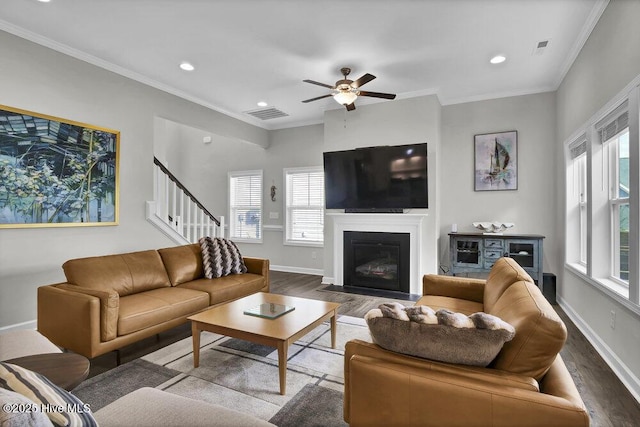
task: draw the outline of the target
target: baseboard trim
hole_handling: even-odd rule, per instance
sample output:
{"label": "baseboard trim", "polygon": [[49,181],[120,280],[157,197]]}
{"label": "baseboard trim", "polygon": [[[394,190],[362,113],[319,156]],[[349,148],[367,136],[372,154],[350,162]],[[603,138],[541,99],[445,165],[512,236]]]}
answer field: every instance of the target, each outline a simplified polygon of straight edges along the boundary
{"label": "baseboard trim", "polygon": [[324,271],[321,269],[317,269],[298,267],[290,266],[274,265],[270,265],[270,269],[276,271],[294,273],[305,274],[312,275],[323,276]]}
{"label": "baseboard trim", "polygon": [[323,276],[321,284],[331,285],[335,284],[335,279],[336,278],[332,277]]}
{"label": "baseboard trim", "polygon": [[32,320],[30,321],[24,322],[6,326],[2,327],[0,327],[0,333],[5,332],[16,330],[23,330],[30,329],[34,330],[37,329],[37,320]]}
{"label": "baseboard trim", "polygon": [[600,337],[562,297],[557,296],[558,304],[591,344],[633,396],[640,404],[640,380]]}

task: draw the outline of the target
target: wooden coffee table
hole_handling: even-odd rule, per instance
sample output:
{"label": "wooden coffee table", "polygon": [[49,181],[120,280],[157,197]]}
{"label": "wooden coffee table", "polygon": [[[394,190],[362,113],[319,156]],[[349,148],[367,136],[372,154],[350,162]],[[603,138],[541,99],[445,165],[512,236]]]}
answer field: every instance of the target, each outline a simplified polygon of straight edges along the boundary
{"label": "wooden coffee table", "polygon": [[[199,365],[200,341],[200,331],[207,331],[277,348],[280,386],[280,395],[286,394],[286,380],[287,358],[288,349],[290,345],[314,329],[326,320],[331,319],[331,346],[335,349],[336,339],[336,325],[337,309],[341,304],[301,298],[260,292],[213,308],[202,312],[188,318],[192,323],[192,328],[194,363],[196,369]],[[274,319],[263,318],[244,314],[244,311],[263,303],[273,303],[294,306],[295,310]]]}

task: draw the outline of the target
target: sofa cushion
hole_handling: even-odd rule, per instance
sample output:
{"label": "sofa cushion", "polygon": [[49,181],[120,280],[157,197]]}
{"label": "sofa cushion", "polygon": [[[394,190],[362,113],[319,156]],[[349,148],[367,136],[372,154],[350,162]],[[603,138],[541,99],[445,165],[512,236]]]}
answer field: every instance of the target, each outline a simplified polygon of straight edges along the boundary
{"label": "sofa cushion", "polygon": [[415,304],[416,306],[421,305],[428,306],[435,310],[442,309],[447,309],[456,312],[463,313],[467,315],[474,313],[483,311],[483,304],[473,301],[443,296],[427,295],[420,298]]}
{"label": "sofa cushion", "polygon": [[120,306],[118,324],[118,335],[122,336],[184,316],[190,315],[209,306],[209,296],[204,292],[188,289],[171,287],[157,289],[130,295],[120,299]]}
{"label": "sofa cushion", "polygon": [[487,366],[496,356],[505,342],[512,339],[515,331],[513,327],[495,316],[480,312],[468,316],[442,309],[436,311],[426,306],[405,307],[396,303],[394,304],[381,304],[378,309],[370,310],[365,316],[374,343],[387,350],[442,362],[478,366]]}
{"label": "sofa cushion", "polygon": [[175,286],[179,284],[204,277],[202,261],[202,256],[201,249],[199,244],[192,244],[166,248],[158,250],[164,264],[172,285]]}
{"label": "sofa cushion", "polygon": [[515,339],[505,345],[492,364],[494,368],[532,377],[540,381],[552,364],[565,343],[567,335],[566,327],[553,308],[534,284],[527,281],[519,281],[507,288],[494,306],[491,314],[499,317],[512,325],[516,331]]}
{"label": "sofa cushion", "polygon": [[[38,409],[43,409],[53,424],[57,426],[97,426],[97,423],[93,417],[89,407],[72,394],[54,384],[42,375],[13,364],[0,362],[0,387],[19,393],[38,405]],[[57,408],[63,409],[58,412]],[[45,408],[53,408],[48,410]]]}
{"label": "sofa cushion", "polygon": [[97,411],[95,415],[101,427],[118,426],[191,426],[191,427],[216,425],[230,427],[243,427],[274,426],[271,423],[234,410],[200,400],[192,399],[149,387],[145,387],[136,390],[122,397]]}
{"label": "sofa cushion", "polygon": [[527,272],[511,258],[504,257],[497,260],[489,273],[484,289],[483,303],[485,312],[491,312],[494,305],[506,289],[514,283],[520,281],[528,281],[533,283],[533,279],[529,276]]}
{"label": "sofa cushion", "polygon": [[224,302],[236,299],[261,291],[266,284],[264,276],[251,273],[246,273],[239,275],[233,275],[212,279],[201,279],[181,284],[177,288],[191,289],[209,293],[209,305],[215,305]]}
{"label": "sofa cushion", "polygon": [[39,354],[62,352],[58,347],[36,330],[21,329],[4,332],[0,334],[0,361],[12,359],[27,356]]}
{"label": "sofa cushion", "polygon": [[202,255],[204,274],[205,278],[211,279],[226,276],[230,274],[239,274],[246,273],[247,269],[239,250],[235,243],[229,239],[219,238],[204,237],[199,239]]}
{"label": "sofa cushion", "polygon": [[69,283],[92,289],[116,291],[120,296],[124,296],[152,289],[167,287],[171,285],[161,258],[158,252],[153,250],[139,252],[75,259],[67,261],[63,265],[64,272]]}

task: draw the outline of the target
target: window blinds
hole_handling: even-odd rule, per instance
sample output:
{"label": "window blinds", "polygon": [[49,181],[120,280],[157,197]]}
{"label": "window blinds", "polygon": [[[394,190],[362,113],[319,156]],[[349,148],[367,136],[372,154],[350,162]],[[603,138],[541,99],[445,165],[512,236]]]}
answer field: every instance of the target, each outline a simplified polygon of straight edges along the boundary
{"label": "window blinds", "polygon": [[585,153],[587,148],[587,143],[586,134],[582,134],[582,135],[569,144],[569,151],[571,160],[575,159]]}
{"label": "window blinds", "polygon": [[286,205],[287,209],[286,228],[286,240],[291,241],[302,241],[318,243],[323,242],[324,232],[324,174],[322,170],[314,170],[310,171],[286,171]]}
{"label": "window blinds", "polygon": [[261,239],[262,219],[262,175],[261,171],[234,174],[230,175],[230,204],[231,216],[230,220],[231,234],[232,238]]}
{"label": "window blinds", "polygon": [[603,144],[624,130],[629,126],[628,122],[629,118],[628,113],[628,100],[626,100],[610,113],[602,119],[596,123],[595,128],[600,136],[600,140]]}

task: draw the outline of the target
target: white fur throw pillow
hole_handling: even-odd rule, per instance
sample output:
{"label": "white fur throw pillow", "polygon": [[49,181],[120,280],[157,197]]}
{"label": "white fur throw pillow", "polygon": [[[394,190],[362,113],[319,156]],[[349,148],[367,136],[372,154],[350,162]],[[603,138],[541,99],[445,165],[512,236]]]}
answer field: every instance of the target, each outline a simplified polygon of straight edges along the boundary
{"label": "white fur throw pillow", "polygon": [[365,316],[374,343],[387,350],[442,362],[486,367],[497,356],[505,342],[510,341],[515,335],[514,327],[495,316],[480,311],[469,316],[444,309],[436,311],[426,306],[405,307],[398,303],[386,303],[369,311]]}

